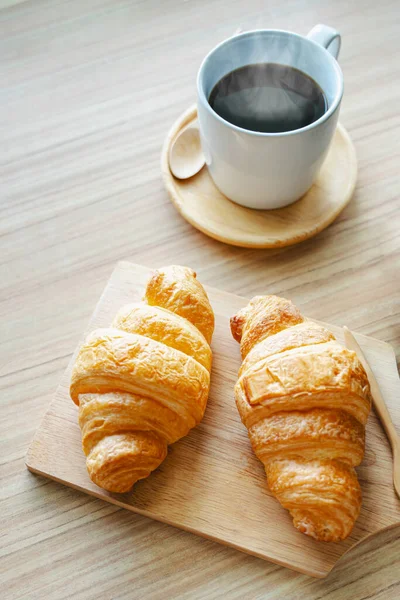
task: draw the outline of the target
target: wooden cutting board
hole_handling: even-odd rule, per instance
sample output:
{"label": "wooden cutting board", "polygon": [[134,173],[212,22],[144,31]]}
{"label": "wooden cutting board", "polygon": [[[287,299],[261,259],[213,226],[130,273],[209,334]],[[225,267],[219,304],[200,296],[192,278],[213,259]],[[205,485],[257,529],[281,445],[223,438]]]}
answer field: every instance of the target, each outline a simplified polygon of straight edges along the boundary
{"label": "wooden cutting board", "polygon": [[[231,337],[228,318],[247,303],[247,299],[210,288],[206,288],[216,316],[216,327],[212,344],[214,354],[211,391],[203,422],[186,437],[170,447],[168,457],[151,476],[135,485],[132,492],[122,495],[110,494],[93,484],[87,475],[77,419],[77,408],[69,397],[69,383],[73,357],[28,451],[26,463],[30,470],[117,505],[315,577],[324,577],[350,548],[377,532],[400,524],[400,503],[392,486],[392,457],[386,437],[375,415],[371,414],[367,429],[367,448],[364,463],[357,469],[363,493],[363,508],[351,536],[343,542],[335,544],[317,542],[295,530],[288,514],[269,493],[262,465],[253,455],[247,433],[238,416],[233,397],[233,389],[240,362],[239,346]],[[123,304],[141,300],[150,272],[147,268],[121,261],[116,267],[91,318],[87,331],[110,324],[116,312]],[[376,375],[395,425],[400,429],[400,383],[394,353],[389,344],[357,334],[358,340]],[[327,325],[342,342],[341,328]],[[259,293],[265,293],[269,290],[260,288]]]}

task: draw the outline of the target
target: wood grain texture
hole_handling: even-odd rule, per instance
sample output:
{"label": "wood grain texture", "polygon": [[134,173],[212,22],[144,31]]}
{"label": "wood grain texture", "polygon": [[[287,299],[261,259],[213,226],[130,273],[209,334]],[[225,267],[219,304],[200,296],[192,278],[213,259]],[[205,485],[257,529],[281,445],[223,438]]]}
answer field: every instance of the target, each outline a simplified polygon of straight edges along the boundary
{"label": "wood grain texture", "polygon": [[327,157],[313,186],[299,201],[285,208],[265,211],[248,209],[232,202],[220,192],[213,182],[206,166],[196,175],[186,180],[176,179],[170,169],[170,157],[171,148],[182,131],[197,121],[197,108],[193,106],[183,113],[173,125],[164,142],[161,161],[164,184],[175,207],[187,221],[202,232],[219,241],[246,248],[270,248],[283,247],[299,243],[316,235],[331,224],[350,201],[356,184],[357,174],[357,162],[354,147],[348,134],[342,125],[338,125]]}
{"label": "wood grain texture", "polygon": [[[206,414],[198,427],[177,443],[170,446],[167,458],[151,476],[135,485],[132,492],[124,494],[111,494],[95,485],[86,473],[86,460],[81,447],[81,435],[77,421],[77,408],[73,404],[69,394],[72,368],[78,348],[61,380],[55,395],[29,449],[26,462],[29,469],[123,507],[214,540],[315,577],[325,577],[341,557],[363,539],[384,529],[400,525],[400,501],[397,497],[392,483],[392,456],[388,441],[382,441],[381,426],[374,417],[368,421],[366,455],[361,467],[357,470],[363,495],[363,504],[360,515],[350,536],[342,543],[331,544],[321,543],[301,534],[293,527],[291,519],[267,490],[264,469],[253,453],[245,429],[241,424],[233,398],[233,391],[241,361],[237,345],[231,337],[229,318],[247,304],[248,300],[213,288],[206,288],[217,319],[212,343],[213,355],[212,381]],[[116,267],[103,293],[86,330],[86,335],[98,327],[108,327],[119,308],[128,303],[140,301],[151,273],[151,269],[121,261]],[[384,392],[396,424],[400,427],[400,381],[392,348],[385,343],[363,336],[360,341]],[[339,341],[343,341],[343,330],[329,326]]]}
{"label": "wood grain texture", "polygon": [[[208,598],[294,600],[397,600],[400,595],[400,532],[387,532],[355,549],[351,562],[339,564],[325,580],[318,581],[132,513],[32,474],[25,467],[24,456],[115,262],[122,259],[150,266],[183,262],[196,270],[202,282],[247,297],[261,290],[289,297],[312,317],[390,342],[400,358],[399,207],[399,140],[400,62],[398,58],[398,23],[400,12],[398,0],[354,2],[343,0],[247,0],[206,0],[202,2],[110,0],[34,0],[0,11],[0,68],[2,87],[0,98],[0,381],[1,391],[0,448],[1,452],[0,577],[5,600],[46,598],[87,600],[112,598],[193,599]],[[212,240],[190,226],[174,209],[165,191],[160,172],[160,150],[172,122],[195,101],[195,74],[205,53],[236,30],[263,27],[287,28],[305,35],[318,21],[338,28],[344,36],[340,59],[346,83],[340,118],[355,144],[359,169],[355,196],[334,223],[316,237],[293,247],[270,250],[238,249]]]}

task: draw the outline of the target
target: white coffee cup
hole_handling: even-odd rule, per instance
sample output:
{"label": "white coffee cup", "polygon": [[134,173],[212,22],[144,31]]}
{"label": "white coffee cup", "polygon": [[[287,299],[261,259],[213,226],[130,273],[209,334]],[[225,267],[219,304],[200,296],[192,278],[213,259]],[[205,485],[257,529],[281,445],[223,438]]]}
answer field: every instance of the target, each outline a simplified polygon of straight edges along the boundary
{"label": "white coffee cup", "polygon": [[[199,71],[197,81],[198,103],[198,115],[202,146],[211,177],[221,192],[236,203],[254,209],[274,209],[293,203],[306,193],[315,179],[328,151],[337,123],[343,91],[343,74],[336,60],[340,47],[340,34],[332,28],[318,24],[306,37],[291,32],[278,30],[259,30],[246,32],[224,41],[211,51],[204,60]],[[264,133],[243,129],[223,119],[211,108],[208,99],[215,84],[225,75],[233,70],[246,65],[266,62],[277,63],[294,67],[310,76],[324,92],[327,102],[327,110],[319,119],[307,126],[293,131],[278,133]]]}

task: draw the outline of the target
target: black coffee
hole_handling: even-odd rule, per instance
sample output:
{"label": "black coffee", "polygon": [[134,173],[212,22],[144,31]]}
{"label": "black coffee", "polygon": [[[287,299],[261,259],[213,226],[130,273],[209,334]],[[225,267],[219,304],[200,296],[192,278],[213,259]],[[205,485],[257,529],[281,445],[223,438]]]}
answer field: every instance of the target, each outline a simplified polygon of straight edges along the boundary
{"label": "black coffee", "polygon": [[325,96],[318,84],[309,76],[297,69],[289,66],[271,63],[248,65],[235,70],[224,76],[214,87],[209,97],[209,103],[216,113],[229,122],[244,129],[262,132],[274,133],[292,131],[307,126],[321,117],[327,111],[327,104]]}

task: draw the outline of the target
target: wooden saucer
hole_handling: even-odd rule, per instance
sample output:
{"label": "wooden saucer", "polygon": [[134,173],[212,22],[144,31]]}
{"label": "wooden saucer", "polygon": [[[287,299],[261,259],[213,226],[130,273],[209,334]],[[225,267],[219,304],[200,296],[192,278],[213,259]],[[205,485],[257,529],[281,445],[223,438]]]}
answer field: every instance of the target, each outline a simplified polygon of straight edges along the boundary
{"label": "wooden saucer", "polygon": [[169,169],[168,158],[169,149],[175,138],[182,128],[197,118],[197,111],[194,105],[178,118],[172,127],[165,141],[162,152],[162,171],[164,183],[173,203],[182,216],[196,228],[213,238],[232,245],[244,247],[259,248],[283,247],[301,242],[315,235],[331,224],[351,199],[355,187],[357,175],[357,161],[354,147],[346,130],[339,123],[327,157],[313,186],[300,200],[285,208],[265,211],[249,209],[236,204],[223,195],[215,186],[206,167],[193,177],[187,180],[179,180],[174,177]]}

